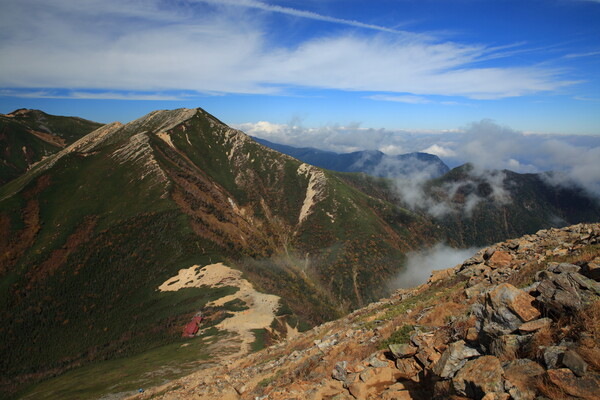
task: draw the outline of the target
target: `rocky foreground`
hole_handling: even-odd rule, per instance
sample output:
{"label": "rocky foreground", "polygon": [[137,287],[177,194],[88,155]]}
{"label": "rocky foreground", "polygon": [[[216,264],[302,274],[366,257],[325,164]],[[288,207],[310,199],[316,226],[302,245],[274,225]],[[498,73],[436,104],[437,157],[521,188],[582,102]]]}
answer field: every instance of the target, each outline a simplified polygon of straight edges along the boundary
{"label": "rocky foreground", "polygon": [[158,388],[147,390],[133,398],[192,399],[315,399],[480,399],[599,399],[600,392],[600,223],[545,230],[483,249],[462,264],[447,270],[435,272],[426,284],[411,290],[400,290],[393,297],[367,306],[342,319],[324,324],[298,336],[236,361],[201,371]]}

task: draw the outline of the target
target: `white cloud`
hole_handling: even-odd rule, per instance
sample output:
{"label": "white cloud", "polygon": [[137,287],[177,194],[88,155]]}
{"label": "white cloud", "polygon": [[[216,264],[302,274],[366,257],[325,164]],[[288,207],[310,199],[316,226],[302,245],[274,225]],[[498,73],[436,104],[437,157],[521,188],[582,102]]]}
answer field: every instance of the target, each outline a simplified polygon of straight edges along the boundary
{"label": "white cloud", "polygon": [[[572,58],[591,57],[600,55],[600,51],[592,51],[594,52],[580,53],[574,53],[568,54],[563,57],[567,58]],[[600,0],[597,1],[600,3]]]}
{"label": "white cloud", "polygon": [[190,97],[190,94],[175,94],[155,93],[133,92],[119,92],[103,91],[99,92],[79,91],[67,91],[63,93],[51,90],[24,90],[0,89],[0,96],[4,96],[28,98],[68,99],[99,99],[104,100],[108,99],[113,100],[141,100],[164,101],[180,101]]}
{"label": "white cloud", "polygon": [[252,8],[261,10],[289,15],[302,18],[328,22],[361,28],[362,28],[391,33],[406,33],[398,30],[376,25],[363,23],[358,21],[338,18],[323,15],[313,12],[275,5],[268,4],[263,2],[252,0],[195,0],[199,2],[221,5],[229,5]]}
{"label": "white cloud", "polygon": [[[4,4],[0,20],[0,87],[40,89],[49,88],[69,88],[74,90],[137,91],[149,92],[182,91],[234,93],[281,93],[294,87],[303,87],[393,93],[405,93],[396,100],[418,102],[426,95],[462,96],[480,99],[499,98],[555,90],[572,82],[560,77],[560,71],[534,65],[515,67],[474,67],[474,63],[487,59],[497,50],[489,46],[450,42],[425,35],[394,31],[387,28],[249,0],[229,0],[226,6],[217,1],[167,3],[157,0],[122,1],[112,0],[48,1],[36,0],[21,0]],[[318,36],[284,47],[265,30],[264,18],[274,13],[327,21],[343,28],[323,36]],[[348,27],[358,28],[349,32]]]}
{"label": "white cloud", "polygon": [[[491,185],[500,188],[497,177],[490,177],[482,171],[506,169],[521,173],[535,173],[549,171],[559,172],[555,180],[575,182],[595,193],[600,194],[600,136],[568,135],[547,135],[519,132],[507,127],[499,125],[490,120],[484,120],[471,124],[460,131],[430,132],[413,132],[363,128],[359,125],[349,126],[328,126],[317,128],[303,128],[299,120],[289,124],[271,124],[264,122],[257,124],[244,124],[237,127],[253,135],[278,143],[301,147],[314,147],[343,153],[360,150],[380,150],[387,154],[399,154],[420,151],[437,155],[451,167],[470,162],[477,167],[476,172],[485,177]],[[398,182],[398,186],[404,191],[408,203],[417,205],[423,201],[422,184],[429,176],[426,170],[422,176],[413,176],[409,182]],[[498,189],[498,199],[503,197]],[[428,208],[435,208],[433,204],[429,204]]]}
{"label": "white cloud", "polygon": [[433,144],[427,148],[423,149],[422,152],[436,155],[441,158],[452,157],[456,156],[456,152],[453,150],[449,148],[441,146],[437,144]]}
{"label": "white cloud", "polygon": [[463,249],[455,249],[441,243],[439,243],[430,248],[408,253],[405,268],[392,282],[390,289],[409,288],[425,283],[431,274],[432,271],[446,269],[456,266],[475,254],[479,249],[475,248]]}
{"label": "white cloud", "polygon": [[413,104],[422,104],[431,103],[431,101],[425,98],[420,96],[406,95],[397,96],[383,95],[375,95],[367,97],[373,100],[384,101],[399,102]]}

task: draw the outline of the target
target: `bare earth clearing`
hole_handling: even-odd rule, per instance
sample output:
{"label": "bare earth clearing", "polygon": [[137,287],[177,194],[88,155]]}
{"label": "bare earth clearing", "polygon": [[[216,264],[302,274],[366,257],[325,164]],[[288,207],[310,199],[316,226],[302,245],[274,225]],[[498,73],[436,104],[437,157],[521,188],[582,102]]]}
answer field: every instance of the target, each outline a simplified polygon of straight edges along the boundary
{"label": "bare earth clearing", "polygon": [[233,317],[228,318],[215,326],[219,329],[226,330],[235,334],[241,339],[241,346],[238,353],[230,355],[227,359],[234,359],[249,352],[251,343],[255,340],[252,330],[268,328],[274,319],[279,303],[279,296],[265,294],[257,292],[247,280],[241,278],[242,273],[221,263],[216,263],[202,267],[195,265],[187,269],[180,270],[177,276],[172,277],[159,286],[159,291],[176,291],[183,288],[207,286],[212,287],[232,286],[240,288],[237,292],[207,304],[207,307],[214,306],[221,306],[230,301],[238,299],[246,303],[248,309],[234,313]]}

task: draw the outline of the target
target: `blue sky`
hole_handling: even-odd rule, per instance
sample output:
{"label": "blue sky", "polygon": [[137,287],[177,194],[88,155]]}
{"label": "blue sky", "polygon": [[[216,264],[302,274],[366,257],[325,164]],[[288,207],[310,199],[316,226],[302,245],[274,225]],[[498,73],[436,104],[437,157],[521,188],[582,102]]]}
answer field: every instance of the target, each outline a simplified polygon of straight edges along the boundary
{"label": "blue sky", "polygon": [[304,127],[355,126],[377,129],[419,131],[457,130],[487,118],[522,132],[600,135],[600,0],[269,0],[0,0],[0,112],[6,113],[18,108],[38,108],[53,114],[76,115],[103,122],[132,120],[154,109],[201,106],[229,124],[258,123],[285,124],[300,121]]}

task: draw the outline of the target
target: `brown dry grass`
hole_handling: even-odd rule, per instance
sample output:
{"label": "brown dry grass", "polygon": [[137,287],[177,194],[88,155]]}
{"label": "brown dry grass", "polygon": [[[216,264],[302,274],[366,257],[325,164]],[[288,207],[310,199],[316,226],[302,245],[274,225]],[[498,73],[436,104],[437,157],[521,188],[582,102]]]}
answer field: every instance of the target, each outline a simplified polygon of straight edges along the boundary
{"label": "brown dry grass", "polygon": [[541,359],[543,352],[543,348],[552,345],[556,343],[558,335],[554,326],[546,326],[538,331],[534,334],[526,352],[526,357],[534,359]]}
{"label": "brown dry grass", "polygon": [[582,310],[576,315],[575,320],[575,325],[577,328],[577,332],[584,333],[591,337],[596,343],[600,343],[600,301],[599,299]]}
{"label": "brown dry grass", "polygon": [[536,378],[536,388],[539,394],[547,398],[554,400],[564,400],[572,398],[566,394],[566,393],[556,386],[551,382],[546,374],[542,374]]}
{"label": "brown dry grass", "polygon": [[582,263],[591,261],[600,255],[600,244],[595,244],[591,245],[587,245],[577,250],[571,254],[563,256],[558,256],[548,260],[550,261],[560,262],[575,263]]}
{"label": "brown dry grass", "polygon": [[581,341],[577,348],[577,352],[587,363],[589,368],[594,371],[600,373],[600,348],[597,342],[590,343],[586,341]]}
{"label": "brown dry grass", "polygon": [[533,283],[535,279],[535,274],[547,266],[536,261],[528,263],[519,269],[518,273],[513,273],[507,280],[507,282],[518,288],[522,288],[527,286]]}
{"label": "brown dry grass", "polygon": [[600,373],[600,299],[575,314],[572,331],[578,341],[577,351],[588,364],[591,369]]}
{"label": "brown dry grass", "polygon": [[502,347],[500,350],[495,353],[496,357],[503,363],[507,363],[518,359],[522,357],[518,349],[509,347]]}

